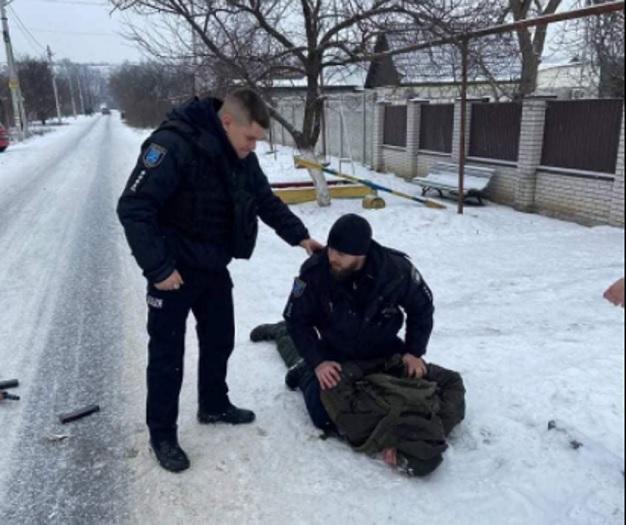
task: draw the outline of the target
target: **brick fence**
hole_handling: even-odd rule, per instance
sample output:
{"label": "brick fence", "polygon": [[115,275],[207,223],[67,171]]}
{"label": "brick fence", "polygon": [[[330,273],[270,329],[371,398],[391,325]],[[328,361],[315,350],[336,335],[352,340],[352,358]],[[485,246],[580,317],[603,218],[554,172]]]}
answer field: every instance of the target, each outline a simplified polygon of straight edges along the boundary
{"label": "brick fence", "polygon": [[[610,136],[616,149],[601,151],[602,165],[616,166],[612,172],[544,166],[546,152],[580,157],[583,148],[598,143],[598,126],[602,130],[609,127],[597,114],[595,128],[588,128],[584,115],[579,115],[574,102],[555,101],[548,97],[526,98],[519,108],[510,103],[501,117],[490,121],[494,129],[484,127],[485,118],[498,112],[498,104],[477,105],[485,103],[484,99],[469,99],[467,109],[467,126],[466,155],[468,164],[492,168],[496,172],[487,190],[487,197],[492,201],[511,206],[522,212],[539,213],[590,225],[605,224],[624,227],[624,113],[612,112]],[[376,100],[372,91],[361,94],[332,95],[325,103],[326,125],[326,153],[336,157],[348,156],[381,172],[389,172],[408,179],[425,176],[434,164],[441,161],[458,163],[460,138],[460,103],[436,104],[424,99],[399,100],[394,103]],[[296,98],[285,98],[278,103],[281,111],[297,128],[303,120],[302,101]],[[546,118],[551,107],[572,103],[579,125],[556,121],[558,132],[555,136],[555,119]],[[275,121],[272,136],[277,143],[293,146],[290,135]],[[605,101],[586,101],[593,113],[597,105],[611,104]],[[400,133],[393,126],[398,114],[407,120],[396,128],[403,128]],[[490,153],[503,159],[479,158],[471,154]],[[390,105],[400,105],[405,107],[386,112]],[[390,140],[394,145],[385,144],[385,130]],[[553,111],[553,115],[564,112],[561,106]],[[621,120],[620,143],[616,142]],[[518,133],[520,144],[513,144]],[[556,141],[557,151],[550,150]],[[321,138],[317,150],[321,154]]]}
{"label": "brick fence", "polygon": [[[522,105],[518,161],[506,161],[478,158],[468,156],[468,164],[492,168],[496,171],[486,195],[495,202],[512,206],[521,211],[539,213],[591,225],[606,224],[624,227],[624,114],[617,115],[621,120],[621,129],[614,174],[576,169],[569,169],[542,165],[547,110],[550,100],[545,98],[527,98]],[[426,175],[433,164],[441,161],[458,162],[460,155],[460,101],[455,104],[451,152],[435,152],[420,149],[420,120],[423,106],[429,102],[422,100],[410,100],[407,104],[406,146],[391,146],[384,144],[384,116],[388,103],[380,102],[375,105],[374,113],[372,167],[378,171],[387,171],[408,179]],[[469,151],[473,101],[469,100],[467,108],[467,156]]]}

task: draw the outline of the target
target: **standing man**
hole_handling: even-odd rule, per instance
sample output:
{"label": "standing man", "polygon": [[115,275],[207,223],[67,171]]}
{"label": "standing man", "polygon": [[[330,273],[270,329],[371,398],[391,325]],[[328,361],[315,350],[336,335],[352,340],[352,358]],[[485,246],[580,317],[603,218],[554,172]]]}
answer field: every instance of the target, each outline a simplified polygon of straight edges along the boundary
{"label": "standing man", "polygon": [[[314,255],[304,264],[296,281],[284,315],[288,331],[302,360],[287,373],[286,382],[290,388],[298,387],[303,392],[307,409],[314,424],[323,431],[333,427],[321,400],[321,391],[334,388],[341,382],[342,364],[348,361],[364,361],[389,357],[400,353],[408,377],[423,378],[429,371],[423,359],[433,327],[433,298],[429,287],[405,254],[382,246],[372,239],[372,228],[366,220],[358,215],[351,214],[340,217],[329,233],[327,249]],[[253,331],[252,340],[272,339],[276,328],[272,324]],[[397,335],[405,324],[406,332],[403,340]]]}
{"label": "standing man", "polygon": [[241,89],[230,93],[222,103],[215,99],[196,99],[172,111],[166,120],[143,145],[138,162],[119,201],[117,211],[132,252],[148,281],[147,303],[149,340],[147,378],[147,420],[152,448],[161,467],[173,472],[184,471],[191,465],[177,438],[178,403],[183,374],[184,339],[188,313],[192,311],[196,320],[199,345],[198,391],[199,403],[197,418],[203,424],[222,422],[233,424],[251,423],[256,418],[252,411],[236,407],[229,400],[226,380],[228,359],[234,347],[234,317],[231,280],[227,267],[233,258],[249,259],[255,247],[258,216],[291,246],[301,245],[309,254],[323,247],[311,238],[302,222],[274,195],[253,151],[271,124],[269,111],[259,96],[251,90]]}

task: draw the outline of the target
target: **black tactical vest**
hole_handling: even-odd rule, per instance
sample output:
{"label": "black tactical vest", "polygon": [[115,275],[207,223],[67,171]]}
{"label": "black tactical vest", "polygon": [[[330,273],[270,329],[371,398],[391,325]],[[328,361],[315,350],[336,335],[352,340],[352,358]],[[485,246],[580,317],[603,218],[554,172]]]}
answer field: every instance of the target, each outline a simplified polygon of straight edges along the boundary
{"label": "black tactical vest", "polygon": [[165,205],[160,217],[163,225],[173,227],[190,239],[227,246],[233,258],[250,259],[255,246],[258,230],[256,199],[251,187],[250,174],[243,169],[232,168],[225,155],[216,145],[214,152],[197,146],[194,128],[177,121],[171,121],[163,124],[158,130],[170,130],[178,134],[191,146],[193,155],[181,162],[181,185],[172,199]]}
{"label": "black tactical vest", "polygon": [[186,163],[180,168],[182,172],[181,185],[179,189],[170,201],[166,204],[161,213],[162,224],[173,227],[190,239],[228,246],[232,237],[233,229],[234,210],[233,201],[226,181],[217,175],[215,168],[211,166],[205,157],[200,157],[195,160]]}

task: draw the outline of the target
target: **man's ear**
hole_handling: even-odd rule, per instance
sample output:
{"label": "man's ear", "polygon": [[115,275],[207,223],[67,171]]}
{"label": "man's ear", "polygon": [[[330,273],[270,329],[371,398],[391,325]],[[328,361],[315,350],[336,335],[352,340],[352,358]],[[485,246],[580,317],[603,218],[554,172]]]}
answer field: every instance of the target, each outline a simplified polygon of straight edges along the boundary
{"label": "man's ear", "polygon": [[222,113],[224,114],[220,115],[220,120],[221,120],[224,127],[227,127],[231,125],[233,121],[233,117],[228,113]]}

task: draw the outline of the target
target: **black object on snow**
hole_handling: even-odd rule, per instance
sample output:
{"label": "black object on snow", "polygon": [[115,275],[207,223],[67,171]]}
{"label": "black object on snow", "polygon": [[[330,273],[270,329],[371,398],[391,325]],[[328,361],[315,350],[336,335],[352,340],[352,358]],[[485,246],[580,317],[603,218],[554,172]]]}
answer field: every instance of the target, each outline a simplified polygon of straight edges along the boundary
{"label": "black object on snow", "polygon": [[20,397],[15,395],[10,394],[6,392],[0,391],[0,400],[11,400],[16,401],[20,400]]}
{"label": "black object on snow", "polygon": [[573,450],[577,450],[585,445],[578,440],[573,438],[566,429],[561,427],[559,423],[555,420],[550,420],[548,423],[548,431],[555,430],[566,435],[566,436],[569,441],[569,445]]}
{"label": "black object on snow", "polygon": [[10,379],[12,380],[8,380],[0,381],[0,390],[4,390],[10,388],[14,388],[19,386],[19,381],[16,379]]}
{"label": "black object on snow", "polygon": [[100,411],[99,405],[89,405],[75,411],[64,414],[59,415],[60,422],[63,424],[66,424],[76,420],[81,419],[92,414]]}

